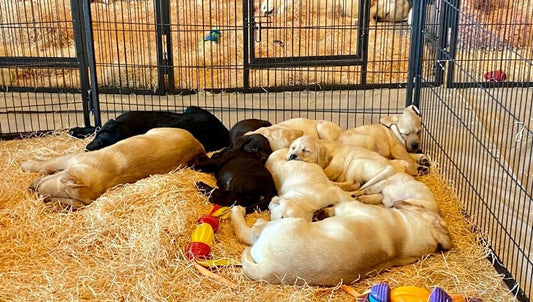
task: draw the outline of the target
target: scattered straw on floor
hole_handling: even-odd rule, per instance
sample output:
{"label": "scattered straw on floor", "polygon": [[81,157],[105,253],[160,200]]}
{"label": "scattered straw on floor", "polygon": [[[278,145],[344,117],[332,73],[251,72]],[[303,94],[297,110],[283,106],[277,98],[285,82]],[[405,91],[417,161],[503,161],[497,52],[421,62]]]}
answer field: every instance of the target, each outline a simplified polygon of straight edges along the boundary
{"label": "scattered straw on floor", "polygon": [[[77,140],[62,132],[44,137],[0,142],[0,165],[3,179],[0,188],[0,300],[36,300],[43,301],[88,300],[107,301],[111,300],[235,301],[351,301],[352,297],[339,286],[330,290],[306,286],[280,286],[251,281],[244,276],[239,267],[223,268],[214,272],[234,283],[235,287],[200,273],[183,255],[197,219],[211,208],[205,197],[197,192],[193,183],[200,180],[213,184],[213,176],[186,169],[163,175],[155,175],[132,184],[117,187],[109,191],[87,208],[76,212],[63,212],[43,203],[41,199],[26,189],[37,174],[20,172],[20,165],[24,160],[35,157],[43,158],[82,150],[87,141]],[[436,172],[420,179],[433,190],[450,228],[455,245],[451,251],[426,257],[414,264],[394,269],[356,283],[353,290],[361,293],[377,282],[387,281],[394,287],[408,285],[427,287],[440,286],[449,292],[496,301],[509,301],[513,298],[502,284],[502,277],[497,274],[485,257],[484,249],[477,245],[476,235],[470,233],[470,226],[464,219],[452,190]],[[222,220],[213,249],[215,258],[227,257],[239,259],[244,246],[236,241],[228,222]],[[264,213],[251,215],[247,218],[250,224],[259,216],[268,217]]]}

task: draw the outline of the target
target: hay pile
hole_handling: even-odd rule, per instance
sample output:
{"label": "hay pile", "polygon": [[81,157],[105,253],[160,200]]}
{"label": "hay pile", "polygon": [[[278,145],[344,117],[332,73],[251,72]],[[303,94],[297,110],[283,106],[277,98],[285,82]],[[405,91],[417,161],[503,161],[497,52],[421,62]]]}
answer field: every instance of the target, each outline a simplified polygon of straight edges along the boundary
{"label": "hay pile", "polygon": [[[39,197],[27,191],[27,186],[38,174],[21,172],[19,166],[26,159],[36,157],[48,157],[82,150],[87,141],[74,139],[63,133],[59,132],[45,137],[0,142],[0,165],[3,177],[0,189],[0,300],[85,300],[220,301],[351,301],[352,297],[338,288],[324,291],[316,287],[303,286],[299,287],[270,285],[248,280],[238,267],[221,268],[217,273],[237,284],[234,289],[198,272],[183,255],[197,218],[208,212],[211,207],[204,196],[198,193],[193,182],[201,180],[214,185],[213,176],[186,169],[163,175],[155,175],[132,184],[117,187],[107,192],[91,205],[77,212],[63,212],[43,203]],[[433,190],[450,228],[455,247],[448,252],[427,257],[414,264],[388,271],[355,284],[355,290],[362,292],[377,282],[388,281],[393,287],[407,285],[428,287],[439,285],[449,292],[481,297],[486,300],[507,301],[512,298],[486,259],[483,249],[476,244],[476,236],[470,232],[470,226],[464,219],[453,191],[436,172],[420,179]],[[222,221],[214,246],[214,258],[226,257],[239,259],[244,246],[235,240],[229,222]],[[248,220],[251,224],[258,216],[267,217],[264,213],[251,215]]]}

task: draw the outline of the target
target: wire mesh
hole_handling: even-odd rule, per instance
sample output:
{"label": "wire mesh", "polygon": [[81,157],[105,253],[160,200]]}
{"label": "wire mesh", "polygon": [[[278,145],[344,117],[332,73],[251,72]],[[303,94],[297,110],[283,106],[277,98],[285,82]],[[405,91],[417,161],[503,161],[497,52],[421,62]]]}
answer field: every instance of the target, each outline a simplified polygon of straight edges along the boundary
{"label": "wire mesh", "polygon": [[[437,69],[447,73],[445,85],[422,88],[420,101],[426,133],[424,143],[430,156],[439,164],[440,171],[453,181],[458,194],[462,199],[465,213],[491,246],[490,257],[497,269],[507,276],[505,281],[520,300],[528,300],[533,291],[532,229],[533,225],[532,198],[533,179],[532,152],[532,90],[524,87],[529,85],[533,60],[531,41],[524,45],[531,32],[531,1],[484,1],[468,0],[464,1],[441,1],[435,9],[443,14],[437,14],[440,22],[449,22],[446,30],[441,34],[448,35],[449,45],[440,43],[436,52],[426,45],[424,51],[444,60],[437,60]],[[433,68],[423,69],[423,79],[431,79],[434,75]],[[515,32],[519,27],[522,35]]]}

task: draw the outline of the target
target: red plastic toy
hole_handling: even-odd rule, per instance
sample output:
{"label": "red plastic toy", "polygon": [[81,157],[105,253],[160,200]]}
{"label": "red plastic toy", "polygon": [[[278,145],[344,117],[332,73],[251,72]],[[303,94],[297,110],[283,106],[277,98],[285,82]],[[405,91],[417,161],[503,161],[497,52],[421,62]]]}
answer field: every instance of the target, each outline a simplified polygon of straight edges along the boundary
{"label": "red plastic toy", "polygon": [[215,205],[208,214],[200,217],[197,221],[197,225],[193,231],[191,236],[191,240],[186,249],[186,257],[191,260],[195,261],[199,264],[205,267],[211,267],[227,265],[234,265],[239,263],[231,259],[224,259],[212,260],[211,249],[211,245],[214,240],[214,233],[218,230],[220,218],[224,217],[228,212],[229,208]]}

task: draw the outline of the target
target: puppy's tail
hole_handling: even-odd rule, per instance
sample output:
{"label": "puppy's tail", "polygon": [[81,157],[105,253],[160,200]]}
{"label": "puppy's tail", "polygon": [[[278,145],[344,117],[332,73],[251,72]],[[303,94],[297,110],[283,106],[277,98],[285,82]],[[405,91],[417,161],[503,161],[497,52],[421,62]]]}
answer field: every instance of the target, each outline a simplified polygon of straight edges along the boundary
{"label": "puppy's tail", "polygon": [[243,252],[241,258],[241,262],[244,273],[250,278],[254,280],[258,280],[263,279],[263,274],[261,268],[261,266],[257,263],[256,263],[251,254],[251,247],[247,247]]}
{"label": "puppy's tail", "polygon": [[386,168],[382,169],[379,173],[366,182],[364,185],[359,188],[359,191],[363,191],[373,185],[388,178],[396,173],[396,169],[391,165],[387,165]]}

